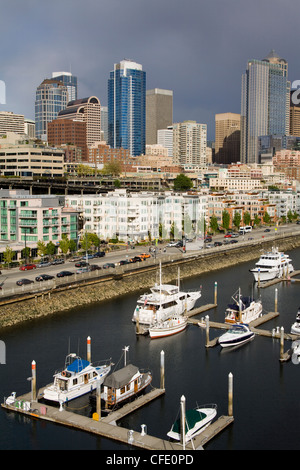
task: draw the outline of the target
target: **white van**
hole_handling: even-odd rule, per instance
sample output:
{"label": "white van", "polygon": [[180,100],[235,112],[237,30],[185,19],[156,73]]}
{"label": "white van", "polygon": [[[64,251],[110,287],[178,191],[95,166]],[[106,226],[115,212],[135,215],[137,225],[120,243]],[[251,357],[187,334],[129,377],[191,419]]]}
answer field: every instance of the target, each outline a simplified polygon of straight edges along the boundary
{"label": "white van", "polygon": [[241,234],[247,233],[252,231],[252,227],[250,226],[246,226],[244,227],[240,227],[239,232]]}

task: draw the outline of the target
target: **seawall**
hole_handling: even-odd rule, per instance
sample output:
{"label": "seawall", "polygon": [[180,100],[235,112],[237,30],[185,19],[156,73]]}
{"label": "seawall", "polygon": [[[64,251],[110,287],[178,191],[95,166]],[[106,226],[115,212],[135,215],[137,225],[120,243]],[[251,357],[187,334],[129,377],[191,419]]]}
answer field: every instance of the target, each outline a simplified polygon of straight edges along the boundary
{"label": "seawall", "polygon": [[[158,274],[158,266],[143,268],[104,280],[100,278],[87,285],[78,283],[72,286],[58,289],[42,295],[12,303],[0,305],[0,329],[18,324],[22,322],[33,320],[53,314],[70,312],[72,309],[94,303],[98,303],[131,293],[144,291],[159,281]],[[263,249],[271,249],[273,241],[262,241],[257,243],[235,247],[228,250],[219,248],[216,252],[209,254],[200,254],[191,258],[186,258],[163,265],[163,283],[174,282],[177,278],[179,265],[181,279],[185,279],[209,272],[218,270],[249,261],[258,259]],[[300,247],[300,236],[290,236],[276,240],[276,246],[283,251],[289,251]]]}

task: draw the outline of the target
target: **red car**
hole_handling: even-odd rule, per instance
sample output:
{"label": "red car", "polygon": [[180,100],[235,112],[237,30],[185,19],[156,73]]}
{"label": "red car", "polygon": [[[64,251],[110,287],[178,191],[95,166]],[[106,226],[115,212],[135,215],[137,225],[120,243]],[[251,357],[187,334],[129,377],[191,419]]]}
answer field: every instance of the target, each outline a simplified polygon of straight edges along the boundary
{"label": "red car", "polygon": [[230,238],[233,236],[231,234],[227,234],[223,237],[226,238]]}
{"label": "red car", "polygon": [[34,269],[36,269],[36,265],[34,264],[26,264],[22,266],[18,269],[24,271]]}

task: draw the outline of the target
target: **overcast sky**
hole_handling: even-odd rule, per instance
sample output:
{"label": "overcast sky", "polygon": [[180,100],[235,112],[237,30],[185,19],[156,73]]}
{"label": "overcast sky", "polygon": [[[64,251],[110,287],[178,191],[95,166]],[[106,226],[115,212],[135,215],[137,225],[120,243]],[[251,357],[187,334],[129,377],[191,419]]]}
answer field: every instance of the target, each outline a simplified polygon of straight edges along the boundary
{"label": "overcast sky", "polygon": [[107,80],[114,64],[125,58],[141,63],[146,73],[147,89],[160,88],[173,90],[174,122],[193,120],[208,125],[208,139],[214,139],[214,117],[216,113],[231,112],[240,113],[241,76],[249,59],[262,59],[273,49],[289,63],[289,80],[300,80],[300,4],[298,0],[60,0],[0,0],[0,79],[6,82],[6,105],[0,105],[0,109],[22,114],[27,118],[34,119],[35,88],[46,78],[50,78],[53,71],[70,71],[78,77],[78,98],[96,95],[103,105],[107,105]]}

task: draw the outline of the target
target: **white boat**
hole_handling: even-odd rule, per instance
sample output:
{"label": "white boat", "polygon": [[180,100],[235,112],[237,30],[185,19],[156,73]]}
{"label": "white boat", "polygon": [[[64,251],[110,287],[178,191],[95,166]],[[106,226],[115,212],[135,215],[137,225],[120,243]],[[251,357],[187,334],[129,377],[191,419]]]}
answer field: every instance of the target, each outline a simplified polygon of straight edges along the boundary
{"label": "white boat", "polygon": [[253,339],[255,335],[250,329],[248,325],[244,324],[234,324],[230,330],[220,336],[218,342],[223,348],[235,346],[243,344]]}
{"label": "white boat", "polygon": [[164,337],[176,334],[186,329],[188,320],[186,316],[180,315],[176,315],[164,321],[155,323],[154,325],[150,326],[149,330],[149,334],[152,340],[153,339]]}
{"label": "white boat", "polygon": [[105,378],[109,373],[111,369],[111,362],[110,360],[99,363],[91,363],[88,361],[81,358],[72,352],[66,358],[64,369],[54,374],[54,383],[45,388],[43,396],[45,400],[61,403],[64,403],[91,392],[92,391],[97,388],[97,384],[102,384]]}
{"label": "white boat", "polygon": [[256,263],[254,268],[249,270],[253,275],[256,282],[259,280],[262,282],[271,280],[277,278],[279,278],[290,275],[294,270],[292,263],[292,261],[289,256],[283,253],[278,251],[278,248],[273,247],[271,251],[266,252],[262,254],[258,262]]}
{"label": "white boat", "polygon": [[262,312],[262,304],[260,300],[255,301],[250,297],[245,297],[241,296],[240,289],[232,297],[234,303],[228,305],[225,314],[225,323],[229,323],[233,324],[238,323],[244,323],[248,324],[261,316]]}
{"label": "white boat", "polygon": [[[185,412],[185,442],[189,441],[206,429],[217,414],[217,405],[213,404],[208,405],[204,405],[195,409],[190,409]],[[181,440],[181,417],[174,422],[171,429],[166,435],[170,438],[179,441]]]}
{"label": "white boat", "polygon": [[139,297],[132,319],[133,322],[139,321],[140,324],[147,325],[166,320],[173,315],[182,315],[185,311],[189,311],[193,309],[197,300],[201,297],[201,291],[185,292],[180,290],[179,275],[178,278],[178,285],[162,284],[161,277],[161,264],[160,267],[160,283],[151,288],[149,293]]}
{"label": "white boat", "polygon": [[291,333],[293,334],[300,335],[300,307],[299,307],[296,318],[296,320],[293,324],[291,328]]}
{"label": "white boat", "polygon": [[128,346],[124,348],[125,358],[124,367],[112,373],[106,377],[103,383],[103,393],[102,398],[105,403],[105,407],[107,410],[112,409],[130,399],[139,395],[152,381],[152,375],[150,371],[142,372],[137,366],[130,364],[126,365],[126,353],[129,348]]}

